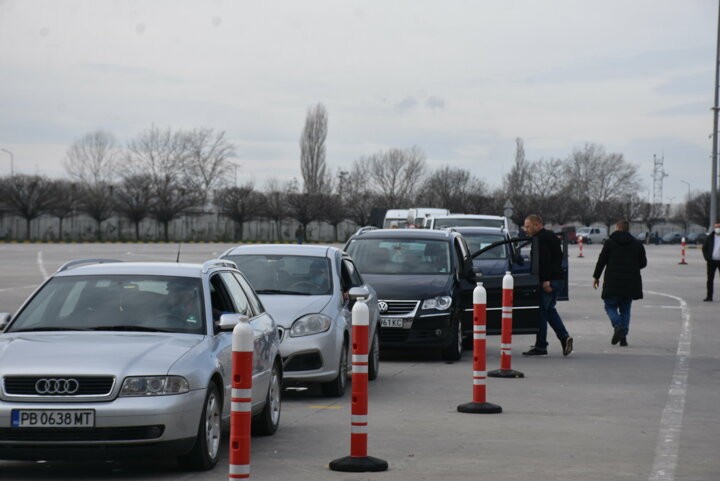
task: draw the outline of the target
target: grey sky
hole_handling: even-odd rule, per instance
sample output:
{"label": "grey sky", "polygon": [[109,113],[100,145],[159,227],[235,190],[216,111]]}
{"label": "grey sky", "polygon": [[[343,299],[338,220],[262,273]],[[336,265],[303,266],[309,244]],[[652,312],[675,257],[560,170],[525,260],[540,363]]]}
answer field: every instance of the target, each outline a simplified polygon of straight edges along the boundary
{"label": "grey sky", "polygon": [[[328,109],[327,161],[332,169],[345,168],[355,159],[384,148],[419,146],[427,153],[431,167],[448,165],[466,168],[496,187],[512,165],[516,137],[523,137],[528,158],[565,157],[584,142],[595,142],[637,164],[648,191],[652,191],[652,155],[665,155],[665,200],[680,201],[687,193],[687,180],[694,190],[709,190],[714,65],[718,7],[716,0],[646,0],[587,2],[578,0],[390,1],[275,1],[271,2],[110,0],[0,0],[0,146],[14,152],[16,172],[65,176],[62,162],[69,143],[90,131],[103,127],[124,142],[152,124],[177,128],[211,127],[225,132],[238,147],[239,181],[253,180],[261,187],[267,177],[300,177],[298,144],[307,108],[321,101]],[[9,173],[8,155],[0,151],[0,176]]]}

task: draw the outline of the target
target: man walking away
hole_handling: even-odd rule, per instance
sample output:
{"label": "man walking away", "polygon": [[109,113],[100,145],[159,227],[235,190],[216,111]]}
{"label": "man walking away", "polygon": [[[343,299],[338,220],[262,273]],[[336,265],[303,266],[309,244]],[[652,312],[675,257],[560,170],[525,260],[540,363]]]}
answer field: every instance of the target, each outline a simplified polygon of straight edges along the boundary
{"label": "man walking away", "polygon": [[[562,260],[563,255],[558,237],[552,232],[545,229],[541,217],[537,215],[529,215],[524,222],[524,229],[528,236],[537,237],[537,243],[533,243],[531,254],[533,258],[537,255],[539,266],[539,298],[538,331],[535,345],[528,351],[521,353],[525,356],[547,356],[547,328],[548,324],[552,327],[562,346],[564,356],[569,355],[573,349],[573,339],[569,335],[556,309],[556,302],[563,283]],[[537,252],[534,251],[537,244]]]}
{"label": "man walking away", "polygon": [[604,244],[596,264],[593,276],[593,287],[597,289],[600,277],[605,269],[602,292],[602,297],[605,309],[614,329],[611,344],[615,345],[619,342],[621,346],[627,346],[627,336],[629,328],[632,301],[643,298],[642,281],[640,270],[646,267],[647,263],[646,253],[643,244],[629,233],[629,222],[624,219],[616,223],[616,229]]}
{"label": "man walking away", "polygon": [[713,297],[714,274],[716,269],[720,272],[720,223],[715,223],[714,226],[713,232],[708,235],[703,245],[702,250],[704,258],[707,264],[707,294],[704,301],[711,302]]}

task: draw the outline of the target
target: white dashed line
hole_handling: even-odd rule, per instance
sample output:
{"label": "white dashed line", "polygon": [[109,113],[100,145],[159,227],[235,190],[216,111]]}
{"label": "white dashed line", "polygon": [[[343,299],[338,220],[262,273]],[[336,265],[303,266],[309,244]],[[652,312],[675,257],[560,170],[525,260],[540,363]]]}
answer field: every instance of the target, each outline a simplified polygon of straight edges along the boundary
{"label": "white dashed line", "polygon": [[38,267],[43,277],[43,280],[48,280],[49,276],[44,266],[42,255],[42,251],[38,251],[37,260]]}
{"label": "white dashed line", "polygon": [[680,432],[681,434],[687,388],[687,381],[689,369],[689,360],[691,349],[691,318],[685,299],[662,293],[647,291],[648,293],[667,297],[678,301],[682,310],[682,326],[676,354],[676,361],[666,404],[662,414],[653,465],[649,478],[650,481],[674,481],[678,459]]}

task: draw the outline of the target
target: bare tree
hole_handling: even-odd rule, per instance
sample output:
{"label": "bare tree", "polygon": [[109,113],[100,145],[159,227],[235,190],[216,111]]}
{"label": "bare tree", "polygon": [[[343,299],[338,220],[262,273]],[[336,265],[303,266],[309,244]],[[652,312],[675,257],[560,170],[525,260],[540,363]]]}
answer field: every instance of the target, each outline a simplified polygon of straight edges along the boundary
{"label": "bare tree", "polygon": [[230,187],[221,189],[217,191],[213,202],[217,206],[219,213],[233,220],[235,227],[234,241],[242,241],[244,233],[244,223],[257,217],[261,214],[265,200],[263,195],[255,190],[254,186],[250,181],[241,187]]}
{"label": "bare tree", "polygon": [[281,185],[279,181],[275,178],[270,178],[266,181],[265,192],[265,202],[264,215],[275,222],[277,240],[282,242],[283,238],[281,230],[281,223],[288,215],[287,197],[286,192],[290,189],[290,184]]}
{"label": "bare tree", "polygon": [[102,223],[112,217],[114,212],[114,185],[102,182],[95,184],[81,184],[79,191],[79,210],[86,214],[96,222],[96,227],[95,238],[100,241],[103,239],[102,230]]}
{"label": "bare tree", "polygon": [[415,146],[406,150],[392,149],[374,154],[369,157],[370,176],[377,188],[377,193],[386,206],[393,208],[402,207],[413,199],[416,188],[421,184],[426,168],[426,156],[419,147]]}
{"label": "bare tree", "polygon": [[193,188],[183,167],[186,163],[188,152],[188,143],[185,135],[181,132],[174,132],[170,129],[161,130],[155,126],[150,127],[128,143],[128,175],[149,175],[152,180],[153,201],[149,208],[150,215],[163,225],[164,231],[164,238],[166,242],[170,240],[169,223],[195,206],[201,205],[203,197],[202,193]]}
{"label": "bare tree", "polygon": [[208,128],[201,128],[192,130],[183,134],[187,143],[187,149],[184,166],[189,186],[201,193],[203,203],[207,200],[208,194],[217,188],[227,184],[227,178],[230,171],[229,159],[235,155],[235,146],[225,138],[225,132],[216,132]]}
{"label": "bare tree", "polygon": [[327,112],[323,104],[319,103],[313,108],[308,110],[304,127],[300,142],[301,154],[301,171],[304,183],[304,192],[310,194],[316,194],[324,191],[324,187],[327,182],[325,157],[326,153],[325,142],[328,130],[328,123]]}
{"label": "bare tree", "polygon": [[114,197],[115,205],[115,210],[120,214],[132,222],[135,228],[135,240],[140,241],[140,224],[144,219],[148,217],[153,200],[153,181],[151,176],[147,174],[134,174],[125,176],[116,188]]}
{"label": "bare tree", "polygon": [[111,183],[116,177],[121,152],[113,134],[100,130],[89,133],[73,143],[66,153],[65,169],[71,177],[84,185],[94,185]]}
{"label": "bare tree", "polygon": [[354,161],[344,183],[340,196],[346,211],[346,217],[360,226],[365,226],[369,224],[373,208],[377,201],[377,197],[370,187],[370,177],[369,179],[370,162],[368,158],[362,158]]}
{"label": "bare tree", "polygon": [[80,205],[80,189],[77,183],[62,179],[52,181],[52,186],[53,198],[47,213],[54,217],[58,217],[58,239],[62,241],[64,237],[63,225],[65,220],[75,214]]}
{"label": "bare tree", "polygon": [[506,197],[513,205],[513,212],[512,219],[517,225],[521,225],[527,215],[535,212],[531,196],[532,189],[529,181],[531,174],[531,166],[526,159],[524,145],[522,138],[516,138],[516,149],[515,160],[510,172],[506,175],[503,184],[503,189]]}
{"label": "bare tree", "polygon": [[0,181],[0,192],[5,201],[9,206],[11,212],[23,218],[26,222],[26,240],[30,240],[31,236],[31,221],[45,213],[52,203],[54,194],[52,181],[43,176],[16,174],[12,176],[4,178]]}
{"label": "bare tree", "polygon": [[308,226],[312,221],[320,220],[323,216],[323,211],[325,207],[323,204],[323,195],[319,193],[314,193],[300,192],[296,181],[287,184],[286,199],[288,212],[288,216],[298,221],[303,226],[304,240],[307,239]]}
{"label": "bare tree", "polygon": [[692,197],[687,204],[687,215],[689,220],[694,223],[704,227],[712,224],[716,221],[710,218],[711,192],[703,192]]}
{"label": "bare tree", "polygon": [[417,205],[424,205],[448,209],[453,212],[467,212],[469,207],[468,202],[469,197],[473,195],[486,195],[488,190],[484,182],[472,176],[470,172],[464,169],[445,166],[437,169],[425,179],[418,193],[416,201]]}

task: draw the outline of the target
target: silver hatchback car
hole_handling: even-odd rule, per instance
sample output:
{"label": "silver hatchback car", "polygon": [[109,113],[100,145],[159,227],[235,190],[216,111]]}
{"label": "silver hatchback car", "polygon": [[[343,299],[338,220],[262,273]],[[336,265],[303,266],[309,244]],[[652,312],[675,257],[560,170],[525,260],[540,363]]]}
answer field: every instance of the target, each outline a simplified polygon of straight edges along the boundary
{"label": "silver hatchback car", "polygon": [[254,332],[253,405],[253,431],[257,434],[273,434],[279,425],[282,370],[277,327],[242,274],[228,261],[215,260],[200,264],[160,263],[131,263],[93,260],[70,262],[63,266],[25,302],[0,335],[0,459],[82,459],[88,457],[114,458],[126,455],[150,455],[177,456],[181,466],[193,469],[211,469],[218,461],[222,421],[230,416],[232,361],[232,328],[239,322],[250,322]]}
{"label": "silver hatchback car", "polygon": [[326,246],[298,245],[244,245],[227,250],[221,257],[233,261],[247,277],[267,309],[279,325],[282,335],[280,350],[284,365],[284,377],[286,384],[301,383],[320,383],[324,395],[331,397],[342,396],[346,389],[351,365],[348,361],[350,338],[352,301],[349,295],[351,288],[363,289],[370,312],[369,366],[368,373],[370,380],[377,378],[379,367],[379,349],[377,296],[373,288],[365,283],[350,256],[340,249]]}

